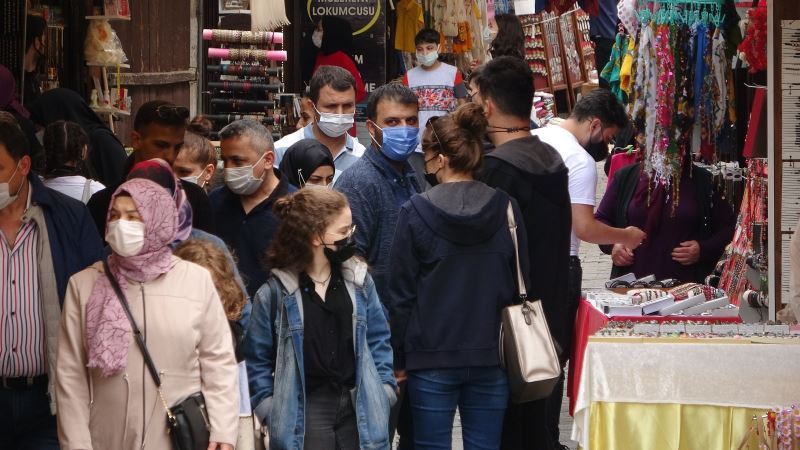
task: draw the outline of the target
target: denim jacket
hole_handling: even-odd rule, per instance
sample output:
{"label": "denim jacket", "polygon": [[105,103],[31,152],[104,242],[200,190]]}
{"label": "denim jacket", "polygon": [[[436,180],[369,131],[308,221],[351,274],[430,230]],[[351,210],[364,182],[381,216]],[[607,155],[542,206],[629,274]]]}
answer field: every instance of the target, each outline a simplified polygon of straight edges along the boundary
{"label": "denim jacket", "polygon": [[[269,283],[265,283],[257,292],[244,346],[252,403],[256,417],[268,428],[270,439],[270,450],[302,450],[304,445],[305,405],[305,383],[303,349],[304,324],[302,303],[297,274],[274,268],[272,273],[282,287],[281,298],[273,319],[270,306],[271,296]],[[352,259],[342,264],[342,275],[354,306],[353,320],[356,369],[354,403],[361,450],[390,449],[388,431],[389,411],[395,400],[396,383],[393,374],[389,327],[372,279],[367,273],[366,263]],[[273,344],[273,327],[277,327],[277,344]],[[273,345],[277,345],[275,360],[273,360]]]}

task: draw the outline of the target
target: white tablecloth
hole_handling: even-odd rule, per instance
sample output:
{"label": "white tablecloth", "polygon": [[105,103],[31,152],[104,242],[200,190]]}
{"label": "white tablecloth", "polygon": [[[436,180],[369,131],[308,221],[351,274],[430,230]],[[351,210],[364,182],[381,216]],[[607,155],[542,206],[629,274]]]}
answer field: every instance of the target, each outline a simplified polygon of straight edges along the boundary
{"label": "white tablecloth", "polygon": [[663,343],[639,343],[588,342],[574,415],[572,439],[578,441],[583,448],[588,448],[590,406],[594,402],[665,403],[728,406],[766,409],[800,403],[800,344]]}

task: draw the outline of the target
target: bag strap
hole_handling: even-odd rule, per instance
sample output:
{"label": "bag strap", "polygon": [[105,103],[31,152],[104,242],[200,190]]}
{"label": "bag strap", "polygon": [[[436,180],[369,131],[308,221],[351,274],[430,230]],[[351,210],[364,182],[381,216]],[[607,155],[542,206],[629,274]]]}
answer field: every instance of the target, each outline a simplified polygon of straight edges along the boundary
{"label": "bag strap", "polygon": [[[267,281],[270,292],[270,311],[272,323],[272,360],[274,365],[277,359],[277,328],[275,324],[277,318],[278,304],[281,299],[279,294],[281,294],[282,290],[277,280],[273,275]],[[277,326],[281,326],[279,322]]]}
{"label": "bag strap", "polygon": [[516,268],[516,275],[518,286],[518,290],[519,296],[522,301],[525,301],[528,297],[523,275],[520,263],[517,231],[517,226],[513,209],[512,203],[509,201],[507,212],[508,223],[511,236],[514,247]]}
{"label": "bag strap", "polygon": [[151,356],[147,348],[141,332],[131,313],[127,300],[117,280],[113,275],[109,267],[107,259],[103,259],[103,263],[104,271],[115,293],[123,307],[132,329],[136,343],[142,354],[145,363],[156,385],[158,393],[171,423],[175,423],[175,419],[164,398],[161,388],[162,382]]}

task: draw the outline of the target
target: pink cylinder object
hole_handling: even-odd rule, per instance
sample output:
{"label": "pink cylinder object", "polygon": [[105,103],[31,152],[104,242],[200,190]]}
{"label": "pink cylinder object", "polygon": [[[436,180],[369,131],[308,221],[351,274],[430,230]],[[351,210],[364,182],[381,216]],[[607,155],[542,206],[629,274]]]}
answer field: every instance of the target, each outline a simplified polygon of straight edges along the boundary
{"label": "pink cylinder object", "polygon": [[233,59],[252,59],[262,61],[285,61],[289,58],[286,51],[242,49],[233,49],[234,58],[231,57],[232,49],[214,48],[208,48],[208,58]]}
{"label": "pink cylinder object", "polygon": [[[245,31],[223,30],[204,29],[202,35],[203,40],[212,41],[238,43],[244,43],[256,45],[263,44],[283,44],[283,32],[255,32]],[[230,36],[231,33],[237,33],[239,36]],[[218,35],[215,37],[215,30]]]}

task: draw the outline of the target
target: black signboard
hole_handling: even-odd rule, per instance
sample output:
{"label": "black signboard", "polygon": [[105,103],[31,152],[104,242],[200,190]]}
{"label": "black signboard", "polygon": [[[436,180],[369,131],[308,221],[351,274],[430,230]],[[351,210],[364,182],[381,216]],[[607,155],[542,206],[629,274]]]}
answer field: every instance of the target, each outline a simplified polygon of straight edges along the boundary
{"label": "black signboard", "polygon": [[386,82],[386,0],[306,0],[306,7],[303,16],[303,30],[313,29],[313,21],[325,16],[336,16],[349,21],[353,29],[353,57],[364,82],[366,91],[370,92]]}

